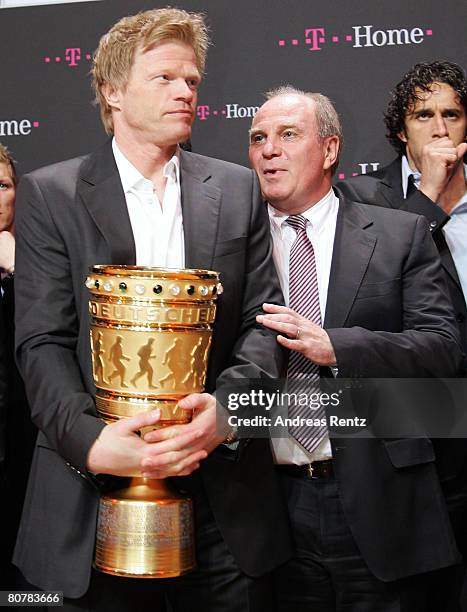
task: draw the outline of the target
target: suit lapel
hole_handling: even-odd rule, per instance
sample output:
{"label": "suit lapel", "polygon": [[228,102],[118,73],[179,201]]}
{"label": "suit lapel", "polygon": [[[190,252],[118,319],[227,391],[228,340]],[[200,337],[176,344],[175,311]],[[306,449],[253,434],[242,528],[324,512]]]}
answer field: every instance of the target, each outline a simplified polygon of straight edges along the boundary
{"label": "suit lapel", "polygon": [[185,267],[211,269],[213,264],[221,200],[221,190],[207,182],[212,178],[212,173],[203,158],[186,152],[182,151],[180,157],[183,219],[185,248]]}
{"label": "suit lapel", "polygon": [[111,256],[111,263],[125,265],[134,265],[136,261],[136,249],[124,193],[109,141],[106,145],[90,156],[83,166],[78,186],[78,193],[89,213],[108,245]]}
{"label": "suit lapel", "polygon": [[375,201],[378,202],[380,198],[386,202],[392,208],[400,209],[401,208],[405,208],[405,201],[403,196],[400,159],[398,158],[384,168],[384,174],[381,174],[380,180],[377,191]]}
{"label": "suit lapel", "polygon": [[372,224],[371,219],[358,207],[347,201],[338,193],[339,200],[339,206],[331,268],[324,327],[329,328],[344,327],[350,311],[373,253],[377,239],[375,235],[368,230]]}
{"label": "suit lapel", "polygon": [[444,233],[442,230],[433,233],[433,238],[438,249],[441,259],[442,264],[447,273],[449,274],[458,287],[461,292],[462,290],[459,277],[450,251],[445,238]]}

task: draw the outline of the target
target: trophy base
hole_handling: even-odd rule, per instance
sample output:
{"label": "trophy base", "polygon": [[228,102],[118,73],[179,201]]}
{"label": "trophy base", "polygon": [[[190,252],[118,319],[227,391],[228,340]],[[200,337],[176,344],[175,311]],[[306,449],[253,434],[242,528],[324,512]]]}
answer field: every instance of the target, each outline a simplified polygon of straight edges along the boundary
{"label": "trophy base", "polygon": [[112,568],[102,567],[98,566],[95,561],[93,564],[93,568],[100,572],[112,575],[118,577],[128,578],[149,579],[175,578],[191,572],[196,567],[195,563],[192,567],[183,571],[179,571],[171,573],[167,572],[160,572],[140,574],[129,573],[122,570],[117,570]]}
{"label": "trophy base", "polygon": [[193,515],[191,499],[169,489],[165,481],[140,478],[132,478],[128,487],[101,496],[99,509],[94,566],[99,571],[117,576],[133,578],[164,578],[181,576],[195,568]]}

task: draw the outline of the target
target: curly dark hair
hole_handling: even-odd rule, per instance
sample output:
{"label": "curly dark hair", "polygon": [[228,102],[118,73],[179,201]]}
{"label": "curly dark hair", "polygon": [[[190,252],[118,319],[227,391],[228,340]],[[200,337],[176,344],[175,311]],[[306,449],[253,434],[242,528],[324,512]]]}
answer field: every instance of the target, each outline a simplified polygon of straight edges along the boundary
{"label": "curly dark hair", "polygon": [[433,82],[445,83],[452,87],[457,94],[462,105],[467,115],[467,81],[463,69],[455,63],[446,61],[436,61],[429,63],[417,63],[404,76],[392,92],[384,118],[387,131],[386,136],[399,155],[404,155],[406,146],[397,135],[405,129],[405,118],[420,98],[416,91],[428,92],[432,91]]}

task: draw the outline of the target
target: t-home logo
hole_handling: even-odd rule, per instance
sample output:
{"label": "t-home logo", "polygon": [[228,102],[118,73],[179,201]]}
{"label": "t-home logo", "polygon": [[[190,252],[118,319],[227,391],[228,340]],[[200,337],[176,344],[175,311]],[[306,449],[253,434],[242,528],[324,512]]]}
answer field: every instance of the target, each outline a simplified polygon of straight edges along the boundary
{"label": "t-home logo", "polygon": [[360,169],[357,171],[353,171],[348,173],[342,172],[337,173],[337,180],[343,180],[360,175],[363,175],[378,170],[380,166],[380,162],[376,162],[357,162],[356,165]]}
{"label": "t-home logo", "polygon": [[433,29],[418,26],[410,28],[395,28],[379,29],[372,25],[356,25],[350,27],[348,31],[344,34],[331,31],[323,26],[306,27],[300,36],[289,39],[281,38],[277,41],[278,46],[282,48],[288,46],[301,46],[305,45],[308,51],[320,51],[327,45],[343,44],[352,48],[380,47],[419,44],[424,43],[426,38],[433,35]]}
{"label": "t-home logo", "polygon": [[197,106],[197,116],[202,122],[210,118],[235,119],[249,119],[251,120],[259,109],[259,105],[243,105],[236,103],[225,104],[220,110],[209,105],[203,104]]}
{"label": "t-home logo", "polygon": [[83,49],[80,47],[66,47],[58,54],[49,54],[42,57],[43,62],[50,65],[65,65],[71,68],[76,68],[81,62],[85,62],[89,63],[92,59],[92,53]]}
{"label": "t-home logo", "polygon": [[13,136],[26,136],[30,135],[33,129],[39,127],[39,121],[34,121],[27,119],[13,119],[1,120],[0,118],[0,137]]}

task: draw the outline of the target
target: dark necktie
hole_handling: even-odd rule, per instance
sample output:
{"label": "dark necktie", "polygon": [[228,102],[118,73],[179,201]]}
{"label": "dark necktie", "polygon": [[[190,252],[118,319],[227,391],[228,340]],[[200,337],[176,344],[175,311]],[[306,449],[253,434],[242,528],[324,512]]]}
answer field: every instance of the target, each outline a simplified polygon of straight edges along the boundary
{"label": "dark necktie", "polygon": [[[317,325],[321,325],[319,295],[315,256],[313,247],[306,233],[307,219],[300,215],[292,215],[286,221],[296,231],[296,238],[291,248],[289,262],[289,307]],[[303,401],[305,397],[319,392],[319,367],[300,353],[295,351],[291,351],[288,366],[288,393],[296,393],[298,401],[291,401],[289,405],[289,417],[321,419],[325,417],[324,408],[320,406],[315,410],[311,410],[309,404]],[[317,448],[327,433],[327,427],[315,427],[290,425],[289,432],[307,451],[312,452]]]}
{"label": "dark necktie", "polygon": [[408,178],[407,190],[406,195],[406,199],[408,199],[412,194],[418,192],[415,182],[413,174],[411,174]]}

